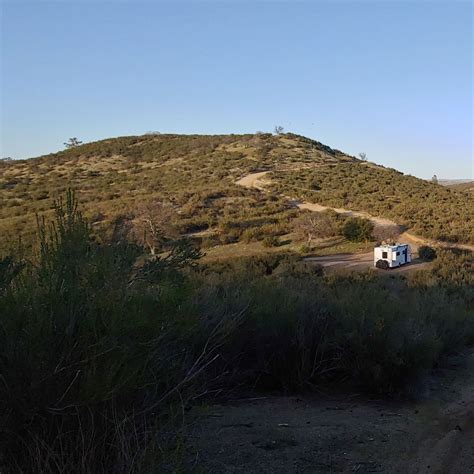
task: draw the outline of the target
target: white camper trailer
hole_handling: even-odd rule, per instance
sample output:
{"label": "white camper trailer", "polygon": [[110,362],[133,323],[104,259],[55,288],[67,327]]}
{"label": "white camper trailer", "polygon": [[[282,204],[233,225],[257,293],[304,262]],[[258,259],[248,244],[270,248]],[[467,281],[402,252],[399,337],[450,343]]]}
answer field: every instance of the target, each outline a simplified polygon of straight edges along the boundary
{"label": "white camper trailer", "polygon": [[392,245],[381,245],[374,248],[374,266],[383,269],[395,268],[407,263],[411,263],[411,252],[408,244],[396,244]]}

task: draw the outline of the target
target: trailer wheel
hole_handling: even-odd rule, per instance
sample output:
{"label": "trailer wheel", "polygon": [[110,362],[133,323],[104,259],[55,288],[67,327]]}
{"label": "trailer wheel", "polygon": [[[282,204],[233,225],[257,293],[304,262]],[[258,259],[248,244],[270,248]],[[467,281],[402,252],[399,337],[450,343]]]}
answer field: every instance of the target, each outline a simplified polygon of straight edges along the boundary
{"label": "trailer wheel", "polygon": [[389,267],[389,263],[385,260],[379,259],[376,263],[376,268],[383,269],[383,270],[387,270]]}

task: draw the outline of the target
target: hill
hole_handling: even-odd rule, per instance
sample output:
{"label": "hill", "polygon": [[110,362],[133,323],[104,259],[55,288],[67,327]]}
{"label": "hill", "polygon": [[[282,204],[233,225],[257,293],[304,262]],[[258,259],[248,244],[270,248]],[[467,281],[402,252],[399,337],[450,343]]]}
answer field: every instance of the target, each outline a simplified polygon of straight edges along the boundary
{"label": "hill", "polygon": [[[275,135],[259,133],[246,135],[201,136],[197,135],[149,135],[122,137],[90,143],[60,152],[26,160],[0,163],[0,231],[5,237],[2,244],[3,250],[20,236],[28,244],[35,230],[36,213],[51,213],[54,199],[69,187],[75,188],[86,213],[97,228],[105,230],[118,219],[133,220],[137,205],[152,201],[160,201],[170,206],[176,213],[178,230],[181,234],[201,233],[201,244],[206,245],[258,239],[265,235],[283,235],[291,230],[292,222],[299,212],[294,206],[294,199],[303,199],[328,206],[364,211],[376,216],[389,218],[423,236],[446,241],[474,243],[473,218],[474,202],[472,196],[404,174],[396,170],[363,161],[310,139],[292,134]],[[239,186],[236,182],[247,174],[267,171],[265,191]],[[214,230],[206,237],[205,230]]]}
{"label": "hill", "polygon": [[461,181],[463,182],[459,182],[450,184],[440,183],[447,186],[452,189],[459,191],[472,192],[474,192],[474,181]]}

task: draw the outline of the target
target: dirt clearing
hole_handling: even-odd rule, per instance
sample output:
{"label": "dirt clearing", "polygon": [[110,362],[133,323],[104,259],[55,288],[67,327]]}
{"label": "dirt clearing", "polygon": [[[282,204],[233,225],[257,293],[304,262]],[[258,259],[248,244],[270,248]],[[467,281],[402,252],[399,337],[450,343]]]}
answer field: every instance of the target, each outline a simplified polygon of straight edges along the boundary
{"label": "dirt clearing", "polygon": [[236,182],[236,184],[240,185],[247,188],[253,188],[263,190],[264,186],[262,179],[269,171],[264,171],[262,172],[258,172],[247,175]]}
{"label": "dirt clearing", "polygon": [[474,472],[474,439],[473,424],[474,402],[474,353],[453,361],[412,388],[418,401],[388,401],[368,399],[356,394],[322,394],[311,397],[260,397],[240,399],[202,409],[195,409],[192,414],[193,419],[187,439],[188,459],[188,471],[220,473],[312,473],[349,472],[410,473],[441,473],[466,474]]}

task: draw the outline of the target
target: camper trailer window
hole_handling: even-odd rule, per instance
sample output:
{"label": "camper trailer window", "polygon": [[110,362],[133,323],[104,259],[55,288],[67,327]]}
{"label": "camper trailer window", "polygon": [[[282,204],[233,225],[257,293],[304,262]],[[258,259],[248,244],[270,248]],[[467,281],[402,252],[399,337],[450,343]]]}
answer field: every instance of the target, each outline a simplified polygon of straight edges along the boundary
{"label": "camper trailer window", "polygon": [[400,254],[400,252],[397,252],[396,255],[399,256]]}
{"label": "camper trailer window", "polygon": [[382,258],[387,258],[388,256],[387,252],[385,251],[386,252],[382,252]]}

